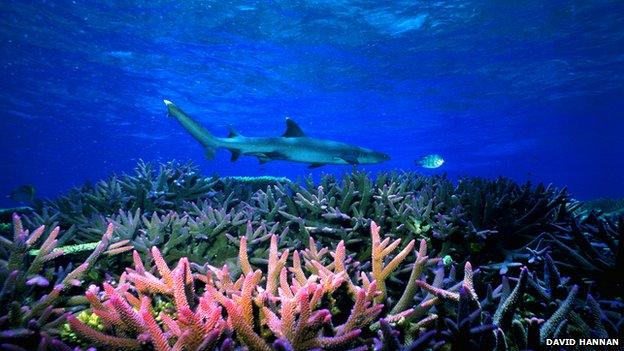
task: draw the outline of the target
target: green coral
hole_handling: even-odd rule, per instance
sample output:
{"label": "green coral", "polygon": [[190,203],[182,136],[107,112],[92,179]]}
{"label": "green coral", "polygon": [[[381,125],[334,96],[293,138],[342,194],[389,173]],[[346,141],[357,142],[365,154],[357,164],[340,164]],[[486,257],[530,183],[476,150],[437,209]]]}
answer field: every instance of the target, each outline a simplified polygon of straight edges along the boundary
{"label": "green coral", "polygon": [[405,224],[409,226],[409,227],[412,232],[419,238],[424,237],[425,234],[429,232],[433,225],[429,224],[423,224],[423,221],[418,219],[414,219],[412,223],[408,222]]}
{"label": "green coral", "polygon": [[[78,335],[72,330],[70,324],[66,322],[60,328],[59,335],[61,339],[71,344],[86,347],[90,346],[89,342]],[[102,331],[104,330],[104,325],[102,322],[101,318],[94,313],[89,310],[84,310],[75,315],[79,320],[95,330]]]}
{"label": "green coral", "polygon": [[[100,241],[97,242],[89,243],[73,245],[68,245],[59,247],[52,251],[52,253],[61,252],[66,255],[87,251],[91,251],[95,249],[100,243]],[[39,252],[38,248],[29,251],[29,255],[33,256],[37,256]]]}
{"label": "green coral", "polygon": [[0,234],[6,234],[10,233],[12,224],[8,223],[0,223]]}
{"label": "green coral", "polygon": [[222,177],[221,180],[226,181],[241,182],[239,183],[252,184],[263,186],[281,183],[291,183],[290,179],[285,177],[265,176],[257,176],[253,177],[247,176],[231,176],[227,177]]}
{"label": "green coral", "polygon": [[172,301],[161,299],[156,299],[152,310],[152,314],[158,323],[162,323],[161,312],[175,319],[175,305]]}

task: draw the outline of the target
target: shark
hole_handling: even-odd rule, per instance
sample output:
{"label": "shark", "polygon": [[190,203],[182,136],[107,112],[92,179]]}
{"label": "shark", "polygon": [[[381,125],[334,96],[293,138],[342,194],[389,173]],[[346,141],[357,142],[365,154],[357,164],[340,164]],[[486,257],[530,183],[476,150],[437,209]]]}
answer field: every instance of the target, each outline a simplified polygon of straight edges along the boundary
{"label": "shark", "polygon": [[376,164],[391,159],[387,154],[366,148],[331,140],[308,137],[299,126],[290,118],[286,117],[286,130],[280,137],[248,137],[240,135],[235,129],[231,128],[227,137],[216,137],[172,102],[168,100],[163,100],[167,108],[168,115],[176,119],[187,132],[204,147],[206,155],[209,159],[213,158],[218,148],[225,148],[231,152],[231,162],[236,161],[241,155],[257,157],[261,164],[274,160],[283,160],[310,164],[308,168],[315,168],[326,165],[347,165]]}

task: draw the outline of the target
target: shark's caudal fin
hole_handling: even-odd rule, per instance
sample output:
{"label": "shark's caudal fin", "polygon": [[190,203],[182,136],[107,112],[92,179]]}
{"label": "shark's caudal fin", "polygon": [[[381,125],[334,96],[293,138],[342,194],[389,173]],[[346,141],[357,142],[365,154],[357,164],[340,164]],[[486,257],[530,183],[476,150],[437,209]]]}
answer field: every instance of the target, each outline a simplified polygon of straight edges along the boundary
{"label": "shark's caudal fin", "polygon": [[215,153],[215,149],[219,146],[219,141],[207,130],[178,107],[169,100],[164,100],[164,102],[167,107],[168,115],[175,118],[191,135],[205,147],[206,157],[213,158]]}

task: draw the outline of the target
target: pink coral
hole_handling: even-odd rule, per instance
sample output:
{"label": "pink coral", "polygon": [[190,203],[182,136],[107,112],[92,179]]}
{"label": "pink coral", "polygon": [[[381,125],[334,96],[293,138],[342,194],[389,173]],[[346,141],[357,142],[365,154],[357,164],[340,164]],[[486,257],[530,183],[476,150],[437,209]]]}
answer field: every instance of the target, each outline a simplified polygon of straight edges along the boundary
{"label": "pink coral", "polygon": [[[123,274],[117,288],[105,283],[102,297],[94,286],[86,293],[93,312],[102,318],[106,329],[102,332],[92,330],[72,316],[69,322],[74,330],[96,344],[132,349],[149,342],[155,350],[204,349],[217,345],[222,336],[232,334],[251,350],[271,350],[271,340],[284,347],[296,350],[305,350],[317,348],[337,348],[362,342],[360,335],[375,322],[383,307],[385,280],[410,253],[414,245],[413,240],[397,254],[389,257],[400,244],[400,240],[381,239],[378,226],[373,222],[371,229],[373,244],[373,270],[368,274],[361,272],[360,278],[349,276],[344,242],[339,242],[334,251],[324,248],[317,248],[314,240],[310,238],[310,247],[301,252],[278,251],[277,236],[271,235],[266,273],[251,266],[247,253],[247,237],[240,238],[239,261],[242,273],[233,277],[226,265],[220,269],[209,265],[207,274],[192,273],[188,260],[182,257],[174,269],[170,269],[156,246],[150,250],[155,267],[148,269],[134,251],[134,268],[130,268]],[[154,299],[169,301],[175,306],[175,312],[170,314],[160,313],[160,323],[155,319]],[[350,294],[352,305],[345,305],[344,298],[338,307],[334,295],[343,285]],[[427,259],[423,242],[416,259],[422,269]],[[334,321],[335,312],[343,315],[341,325]],[[201,295],[195,289],[203,288]]]}
{"label": "pink coral", "polygon": [[[142,342],[148,342],[158,351],[187,349],[191,350],[208,349],[214,346],[223,332],[225,324],[220,307],[209,293],[202,294],[197,303],[188,300],[190,295],[194,300],[194,290],[195,279],[191,273],[187,258],[182,258],[174,269],[170,269],[164,261],[158,249],[152,248],[152,256],[160,279],[147,271],[135,252],[135,267],[122,275],[121,281],[127,280],[127,283],[120,283],[117,288],[105,283],[103,298],[98,298],[99,290],[93,286],[88,290],[86,295],[93,312],[101,318],[108,332],[115,332],[115,337],[90,328],[73,316],[68,317],[72,329],[95,344],[103,346],[112,346],[123,349],[139,349]],[[159,316],[163,322],[164,330],[156,321],[150,296],[153,292],[167,296],[173,301],[177,312],[173,317],[161,312]]]}

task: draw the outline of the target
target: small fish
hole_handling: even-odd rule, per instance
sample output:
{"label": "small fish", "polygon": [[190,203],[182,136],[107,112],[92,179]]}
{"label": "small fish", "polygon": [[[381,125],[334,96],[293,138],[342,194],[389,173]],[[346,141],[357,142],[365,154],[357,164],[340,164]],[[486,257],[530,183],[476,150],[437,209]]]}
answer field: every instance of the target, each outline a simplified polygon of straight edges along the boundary
{"label": "small fish", "polygon": [[34,201],[35,195],[35,188],[31,185],[23,185],[14,189],[7,197],[14,201],[19,202],[30,202]]}
{"label": "small fish", "polygon": [[440,155],[436,154],[432,154],[430,155],[424,156],[424,157],[417,161],[417,164],[424,168],[433,169],[437,168],[441,166],[442,166],[445,161]]}

